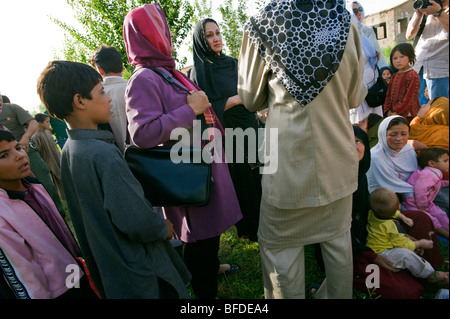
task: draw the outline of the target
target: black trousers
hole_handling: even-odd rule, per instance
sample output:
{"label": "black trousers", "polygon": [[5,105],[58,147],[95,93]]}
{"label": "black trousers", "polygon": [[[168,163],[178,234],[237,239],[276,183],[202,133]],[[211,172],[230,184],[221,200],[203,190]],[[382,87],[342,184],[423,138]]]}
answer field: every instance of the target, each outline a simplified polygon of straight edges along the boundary
{"label": "black trousers", "polygon": [[217,295],[217,286],[218,272],[220,264],[218,257],[219,246],[220,242],[220,236],[219,236],[207,239],[201,240],[194,243],[185,243],[184,252],[184,261],[192,276],[191,285],[195,295],[199,299],[215,299]]}

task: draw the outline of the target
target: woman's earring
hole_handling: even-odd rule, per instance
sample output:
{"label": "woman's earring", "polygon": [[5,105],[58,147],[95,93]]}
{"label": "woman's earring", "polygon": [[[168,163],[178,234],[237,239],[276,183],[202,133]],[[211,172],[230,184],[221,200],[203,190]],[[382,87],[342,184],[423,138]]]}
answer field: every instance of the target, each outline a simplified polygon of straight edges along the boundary
{"label": "woman's earring", "polygon": [[414,63],[410,62],[407,64],[411,67],[415,66],[414,65]]}

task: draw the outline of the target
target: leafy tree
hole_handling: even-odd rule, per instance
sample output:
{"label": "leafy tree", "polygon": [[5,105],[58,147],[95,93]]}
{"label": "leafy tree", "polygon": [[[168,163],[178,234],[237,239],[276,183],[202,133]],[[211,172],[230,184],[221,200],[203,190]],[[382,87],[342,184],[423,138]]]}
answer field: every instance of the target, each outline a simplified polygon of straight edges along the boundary
{"label": "leafy tree", "polygon": [[[182,44],[183,40],[188,34],[192,26],[189,19],[193,15],[194,11],[188,0],[154,0],[150,1],[140,0],[66,0],[75,13],[75,18],[80,24],[83,30],[80,30],[56,18],[50,18],[53,22],[65,30],[66,34],[64,46],[62,52],[65,59],[78,62],[89,63],[92,52],[101,45],[109,45],[114,46],[122,55],[124,64],[126,71],[125,76],[131,72],[132,66],[129,64],[123,39],[123,22],[126,15],[133,9],[147,3],[160,3],[167,19],[170,28],[174,36],[173,40],[174,48],[176,49]],[[179,62],[184,63],[177,58],[175,50],[174,58]]]}
{"label": "leafy tree", "polygon": [[195,26],[200,20],[207,18],[212,18],[213,16],[212,4],[212,0],[194,0],[194,1],[193,5],[196,12],[191,18],[191,23],[192,21]]}

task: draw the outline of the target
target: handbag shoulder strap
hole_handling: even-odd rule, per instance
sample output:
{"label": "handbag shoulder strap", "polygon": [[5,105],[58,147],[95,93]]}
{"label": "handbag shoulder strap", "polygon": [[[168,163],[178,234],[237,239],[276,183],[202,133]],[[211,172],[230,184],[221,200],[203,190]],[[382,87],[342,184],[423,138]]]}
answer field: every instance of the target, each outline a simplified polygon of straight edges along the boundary
{"label": "handbag shoulder strap", "polygon": [[152,70],[163,78],[166,82],[175,86],[181,89],[189,94],[191,94],[191,92],[186,88],[182,86],[175,82],[174,78],[168,74],[154,67],[146,66],[142,66],[145,68],[150,69]]}

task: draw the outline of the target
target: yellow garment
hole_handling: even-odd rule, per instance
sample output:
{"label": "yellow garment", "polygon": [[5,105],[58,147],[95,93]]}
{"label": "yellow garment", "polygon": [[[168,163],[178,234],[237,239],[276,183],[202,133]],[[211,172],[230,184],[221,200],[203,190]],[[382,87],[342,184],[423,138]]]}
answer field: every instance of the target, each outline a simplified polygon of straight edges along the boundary
{"label": "yellow garment", "polygon": [[442,97],[433,102],[423,121],[420,117],[415,117],[410,124],[410,139],[417,140],[423,143],[429,147],[437,147],[449,150],[449,98]]}
{"label": "yellow garment", "polygon": [[[405,234],[399,233],[396,225],[393,219],[378,219],[375,215],[371,209],[369,212],[367,228],[368,233],[366,245],[378,254],[382,252],[387,249],[398,248],[406,248],[415,251],[415,244],[411,239],[407,238]],[[398,210],[394,216],[395,219],[398,216],[399,212]]]}

